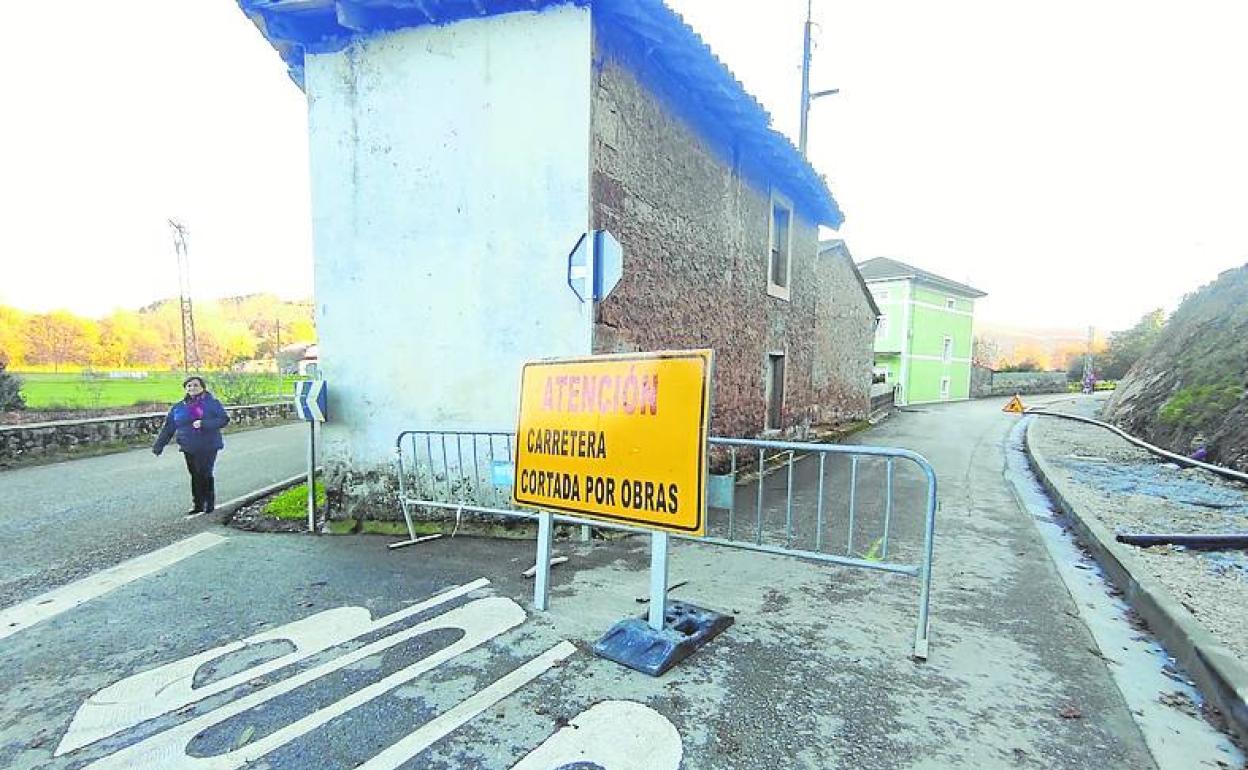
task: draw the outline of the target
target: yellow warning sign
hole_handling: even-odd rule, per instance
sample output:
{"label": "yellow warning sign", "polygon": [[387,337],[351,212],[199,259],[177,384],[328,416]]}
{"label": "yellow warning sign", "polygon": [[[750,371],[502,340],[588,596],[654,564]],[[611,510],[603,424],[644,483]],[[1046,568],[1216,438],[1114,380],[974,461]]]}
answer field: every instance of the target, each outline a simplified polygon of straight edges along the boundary
{"label": "yellow warning sign", "polygon": [[1021,414],[1025,412],[1025,407],[1021,399],[1017,394],[1003,407],[1003,412]]}
{"label": "yellow warning sign", "polygon": [[518,504],[557,510],[581,516],[700,536],[704,534],[707,430],[710,412],[710,387],[713,353],[710,349],[602,356],[527,363],[522,375],[513,500]]}

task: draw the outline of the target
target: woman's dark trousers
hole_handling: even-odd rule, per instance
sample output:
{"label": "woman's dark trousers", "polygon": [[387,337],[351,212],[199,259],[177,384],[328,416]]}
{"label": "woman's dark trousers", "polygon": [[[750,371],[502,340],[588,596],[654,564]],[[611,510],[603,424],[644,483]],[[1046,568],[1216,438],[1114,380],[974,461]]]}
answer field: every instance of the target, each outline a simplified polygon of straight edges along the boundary
{"label": "woman's dark trousers", "polygon": [[191,480],[191,484],[195,511],[213,512],[215,505],[215,483],[213,473],[217,451],[213,449],[193,453],[185,452],[184,457]]}

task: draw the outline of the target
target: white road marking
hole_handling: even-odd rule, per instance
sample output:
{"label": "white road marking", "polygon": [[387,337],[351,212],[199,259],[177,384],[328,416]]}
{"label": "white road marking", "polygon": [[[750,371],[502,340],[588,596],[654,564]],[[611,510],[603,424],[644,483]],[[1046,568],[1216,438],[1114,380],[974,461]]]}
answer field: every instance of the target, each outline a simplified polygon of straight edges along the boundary
{"label": "white road marking", "polygon": [[[325,724],[336,717],[418,677],[422,674],[522,623],[526,617],[523,609],[509,598],[488,598],[477,600],[296,675],[87,765],[83,770],[234,770],[267,754]],[[185,750],[197,734],[317,679],[405,641],[439,629],[459,628],[465,633],[459,640],[425,658],[249,744],[219,755],[204,757],[190,757]]]}
{"label": "white road marking", "polygon": [[[101,689],[80,706],[53,756],[59,756],[136,726],[148,720],[224,691],[342,643],[400,621],[489,585],[489,580],[479,579],[373,621],[368,610],[358,607],[336,608],[134,675]],[[275,640],[288,640],[296,646],[296,650],[234,675],[198,688],[193,686],[195,673],[205,664],[245,648]]]}
{"label": "white road marking", "polygon": [[[570,643],[564,640],[541,655],[501,678],[431,721],[359,766],[356,770],[395,770],[436,742],[484,711],[497,703],[574,653],[577,649]],[[656,767],[647,770],[660,770]]]}
{"label": "white road marking", "polygon": [[201,533],[150,553],[127,561],[80,580],[0,611],[0,639],[3,639],[127,584],[161,570],[179,561],[224,542],[227,538],[211,533]]}
{"label": "white road marking", "polygon": [[551,770],[580,763],[592,763],[608,770],[678,770],[684,750],[679,733],[667,718],[650,708],[638,703],[627,701],[604,701],[584,711],[520,761],[510,770]]}

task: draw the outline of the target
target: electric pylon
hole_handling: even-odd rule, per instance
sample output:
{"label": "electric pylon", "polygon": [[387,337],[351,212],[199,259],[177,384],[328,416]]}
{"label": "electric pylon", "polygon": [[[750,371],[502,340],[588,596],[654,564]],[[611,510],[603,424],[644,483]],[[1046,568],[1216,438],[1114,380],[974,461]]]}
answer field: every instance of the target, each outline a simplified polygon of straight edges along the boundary
{"label": "electric pylon", "polygon": [[183,367],[185,372],[199,371],[201,364],[196,338],[193,313],[187,240],[189,232],[185,225],[172,218],[167,221],[173,232],[173,236],[178,265],[183,351]]}

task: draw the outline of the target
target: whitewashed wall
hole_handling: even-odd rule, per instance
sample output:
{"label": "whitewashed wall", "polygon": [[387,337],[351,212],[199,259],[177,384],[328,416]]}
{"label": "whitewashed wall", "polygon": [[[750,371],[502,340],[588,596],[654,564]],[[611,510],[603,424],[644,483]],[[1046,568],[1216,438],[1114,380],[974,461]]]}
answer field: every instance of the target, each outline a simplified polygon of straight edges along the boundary
{"label": "whitewashed wall", "polygon": [[521,363],[536,358],[589,353],[588,313],[566,286],[566,256],[589,221],[589,173],[591,30],[589,10],[566,6],[540,13],[519,13],[396,32],[360,41],[344,52],[308,56],[305,66],[309,111],[318,336],[323,375],[330,383],[330,418],[324,434],[327,463],[345,461],[360,470],[390,461],[395,434],[402,429],[495,429],[514,426]]}

